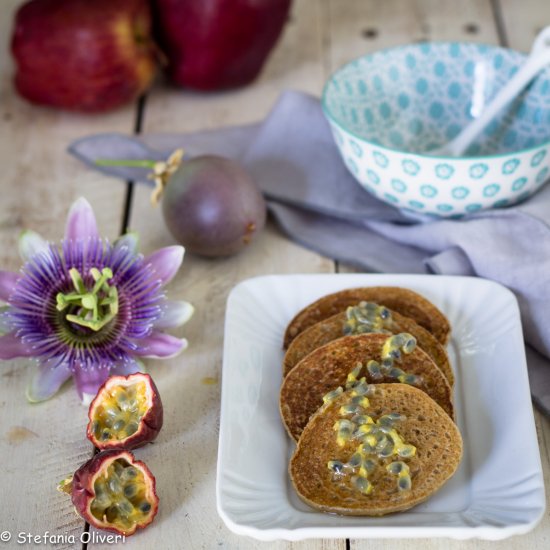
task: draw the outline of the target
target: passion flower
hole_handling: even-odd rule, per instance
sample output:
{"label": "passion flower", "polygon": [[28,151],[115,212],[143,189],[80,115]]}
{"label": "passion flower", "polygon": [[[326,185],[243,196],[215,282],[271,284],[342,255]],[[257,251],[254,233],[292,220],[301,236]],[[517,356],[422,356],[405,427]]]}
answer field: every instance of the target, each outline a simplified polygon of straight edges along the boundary
{"label": "passion flower", "polygon": [[0,360],[26,356],[38,362],[38,371],[26,392],[30,401],[42,401],[54,395],[63,383],[72,376],[81,399],[86,402],[97,393],[98,389],[110,375],[126,375],[142,370],[141,357],[169,358],[186,348],[187,341],[165,333],[161,329],[179,326],[188,320],[194,310],[188,302],[167,300],[162,287],[176,275],[183,259],[184,249],[180,246],[165,247],[145,257],[137,253],[137,234],[127,233],[112,244],[99,236],[93,209],[82,197],[74,203],[69,212],[65,235],[59,246],[47,242],[34,232],[26,231],[20,239],[20,251],[25,263],[18,273],[0,271],[0,299],[8,303],[0,314]]}
{"label": "passion flower", "polygon": [[139,529],[143,529],[152,522],[157,512],[159,501],[156,491],[156,484],[154,476],[143,462],[136,460],[133,454],[124,450],[107,450],[97,454],[77,470],[73,476],[59,483],[60,490],[70,495],[76,511],[82,518],[96,528],[110,531],[127,536],[134,534]]}
{"label": "passion flower", "polygon": [[137,373],[127,376],[113,376],[108,379],[99,390],[97,396],[93,399],[88,412],[89,421],[87,429],[87,437],[98,449],[109,449],[116,448],[133,449],[143,445],[155,439],[161,429],[163,421],[163,408],[159,393],[152,379],[148,374]]}

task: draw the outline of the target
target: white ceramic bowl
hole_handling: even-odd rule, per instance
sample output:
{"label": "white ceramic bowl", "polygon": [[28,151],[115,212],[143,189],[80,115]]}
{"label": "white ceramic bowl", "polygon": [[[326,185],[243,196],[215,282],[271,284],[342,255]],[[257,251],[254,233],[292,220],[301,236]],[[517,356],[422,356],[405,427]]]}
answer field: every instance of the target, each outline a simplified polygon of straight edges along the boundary
{"label": "white ceramic bowl", "polygon": [[393,48],[362,57],[339,69],[326,83],[322,100],[323,108],[346,166],[365,189],[387,203],[421,213],[439,216],[460,216],[484,209],[508,206],[522,201],[537,191],[550,177],[550,68],[542,72],[525,91],[487,129],[461,158],[428,156],[427,152],[448,142],[483,109],[521,64],[526,56],[512,50],[478,44],[454,43],[425,43]]}

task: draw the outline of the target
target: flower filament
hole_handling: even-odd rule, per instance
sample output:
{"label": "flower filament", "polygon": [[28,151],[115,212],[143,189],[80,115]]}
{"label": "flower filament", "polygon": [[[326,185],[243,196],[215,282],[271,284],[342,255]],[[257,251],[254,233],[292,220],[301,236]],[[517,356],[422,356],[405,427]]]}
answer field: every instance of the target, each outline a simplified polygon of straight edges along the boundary
{"label": "flower filament", "polygon": [[75,268],[70,268],[69,273],[75,290],[66,294],[59,292],[56,297],[57,304],[55,308],[59,311],[67,310],[66,320],[70,322],[90,329],[97,332],[113,319],[118,314],[118,292],[116,286],[111,286],[106,282],[113,277],[112,269],[105,267],[100,271],[94,267],[89,272],[94,281],[93,289],[88,290],[79,271]]}

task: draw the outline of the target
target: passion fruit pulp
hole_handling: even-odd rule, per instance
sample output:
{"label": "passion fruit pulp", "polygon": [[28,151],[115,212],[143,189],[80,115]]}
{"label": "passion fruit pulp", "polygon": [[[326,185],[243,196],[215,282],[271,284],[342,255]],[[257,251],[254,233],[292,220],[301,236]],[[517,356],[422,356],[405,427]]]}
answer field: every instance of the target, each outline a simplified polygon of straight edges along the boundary
{"label": "passion fruit pulp", "polygon": [[87,437],[98,449],[134,449],[150,442],[155,439],[163,424],[163,408],[159,393],[152,379],[148,374],[137,373],[126,376],[111,376],[103,385],[90,405],[88,413],[89,422],[87,428]]}
{"label": "passion fruit pulp", "polygon": [[80,516],[96,528],[110,531],[127,536],[134,534],[136,530],[144,528],[152,522],[157,512],[159,501],[156,491],[156,484],[154,476],[143,462],[136,460],[132,453],[124,450],[110,450],[100,452],[78,469],[71,480],[62,482],[60,489],[71,494],[72,502]]}

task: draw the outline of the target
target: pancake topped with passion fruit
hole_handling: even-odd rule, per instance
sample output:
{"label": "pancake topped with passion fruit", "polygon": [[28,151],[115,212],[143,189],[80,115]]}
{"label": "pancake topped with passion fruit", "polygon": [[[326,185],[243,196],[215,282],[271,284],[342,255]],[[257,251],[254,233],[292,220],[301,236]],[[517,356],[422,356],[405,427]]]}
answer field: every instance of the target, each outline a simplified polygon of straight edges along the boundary
{"label": "pancake topped with passion fruit", "polygon": [[353,306],[349,306],[345,312],[338,313],[309,327],[298,335],[291,343],[286,352],[283,363],[283,376],[287,375],[296,364],[314,350],[328,343],[344,336],[371,333],[399,334],[403,332],[410,333],[416,340],[419,347],[429,355],[445,376],[451,387],[454,383],[454,375],[446,351],[433,335],[414,321],[384,306],[371,302],[361,302]]}
{"label": "pancake topped with passion fruit", "polygon": [[340,338],[315,350],[300,361],[284,379],[280,393],[280,410],[284,425],[292,438],[298,440],[311,415],[323,404],[323,397],[337,386],[351,386],[363,378],[368,383],[402,383],[416,386],[431,397],[453,418],[453,407],[451,389],[446,378],[427,354],[416,346],[416,340],[410,334],[404,333],[390,336],[383,334],[372,333]]}
{"label": "pancake topped with passion fruit", "polygon": [[433,334],[438,341],[443,345],[447,343],[450,333],[450,326],[448,320],[438,308],[421,295],[408,289],[397,287],[364,287],[344,290],[323,297],[303,309],[292,319],[287,328],[284,337],[284,349],[287,349],[294,338],[311,326],[338,313],[345,311],[348,306],[355,306],[361,302],[374,302],[412,319],[418,324]]}
{"label": "pancake topped with passion fruit", "polygon": [[313,415],[302,433],[289,465],[289,474],[297,494],[307,504],[322,511],[348,515],[379,516],[408,509],[430,497],[455,473],[462,455],[462,439],[456,426],[445,411],[421,390],[406,384],[384,384],[370,385],[362,381],[345,391],[332,391],[321,408]]}

